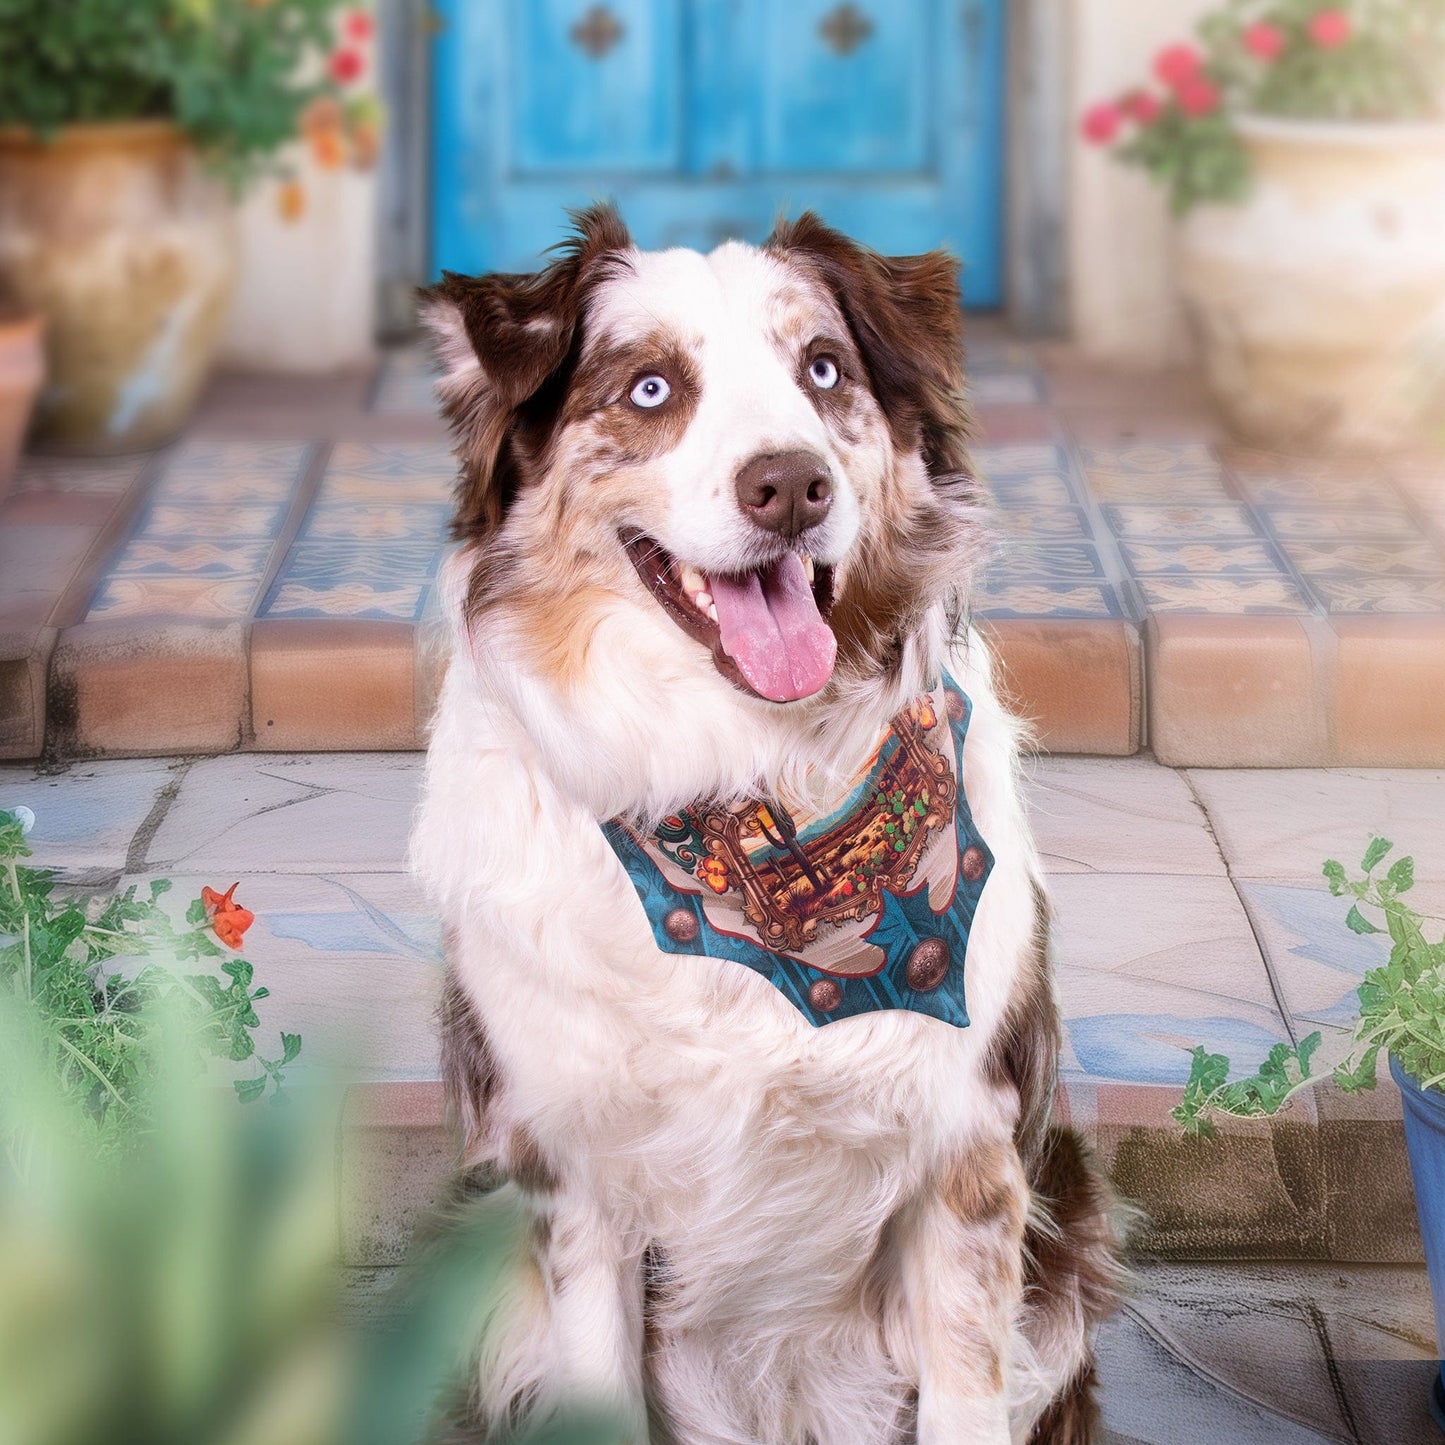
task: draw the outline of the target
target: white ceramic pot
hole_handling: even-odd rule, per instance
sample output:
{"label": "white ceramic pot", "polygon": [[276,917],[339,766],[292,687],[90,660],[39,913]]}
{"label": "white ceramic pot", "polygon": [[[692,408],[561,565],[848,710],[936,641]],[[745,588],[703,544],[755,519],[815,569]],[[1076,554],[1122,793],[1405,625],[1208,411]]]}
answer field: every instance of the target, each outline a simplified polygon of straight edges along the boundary
{"label": "white ceramic pot", "polygon": [[1183,296],[1196,326],[1210,386],[1233,427],[1252,442],[1294,449],[1389,449],[1415,442],[1431,426],[1445,423],[1437,408],[1445,394],[1445,125],[1317,122],[1248,117],[1237,126],[1251,157],[1255,180],[1251,196],[1240,205],[1198,207],[1178,227],[1178,268]]}
{"label": "white ceramic pot", "polygon": [[270,176],[255,182],[240,209],[241,265],[236,301],[220,347],[224,363],[246,369],[300,373],[327,372],[365,364],[375,356],[376,173],[347,166],[326,170],[297,145],[285,157],[299,179],[304,200],[300,214],[288,220],[278,204],[280,182]]}

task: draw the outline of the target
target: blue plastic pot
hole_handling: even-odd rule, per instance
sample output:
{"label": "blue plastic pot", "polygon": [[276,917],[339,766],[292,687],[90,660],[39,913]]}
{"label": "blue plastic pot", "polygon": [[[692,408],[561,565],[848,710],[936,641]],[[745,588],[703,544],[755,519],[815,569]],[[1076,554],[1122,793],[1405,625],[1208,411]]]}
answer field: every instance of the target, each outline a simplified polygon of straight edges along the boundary
{"label": "blue plastic pot", "polygon": [[[1445,1093],[1437,1089],[1424,1090],[1390,1057],[1390,1070],[1402,1094],[1406,1142],[1414,1183],[1419,1221],[1436,1315],[1437,1345],[1445,1345]],[[1438,1426],[1445,1432],[1445,1363],[1431,1389],[1431,1411]]]}

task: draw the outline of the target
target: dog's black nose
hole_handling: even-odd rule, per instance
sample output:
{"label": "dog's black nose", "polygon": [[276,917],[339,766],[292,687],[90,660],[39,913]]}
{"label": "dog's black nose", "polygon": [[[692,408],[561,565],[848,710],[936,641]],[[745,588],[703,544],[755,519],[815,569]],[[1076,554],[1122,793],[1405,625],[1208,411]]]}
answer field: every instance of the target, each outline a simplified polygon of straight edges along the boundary
{"label": "dog's black nose", "polygon": [[804,449],[756,456],[743,466],[736,478],[736,495],[743,513],[758,526],[790,540],[823,521],[832,505],[832,479],[826,463],[816,454]]}

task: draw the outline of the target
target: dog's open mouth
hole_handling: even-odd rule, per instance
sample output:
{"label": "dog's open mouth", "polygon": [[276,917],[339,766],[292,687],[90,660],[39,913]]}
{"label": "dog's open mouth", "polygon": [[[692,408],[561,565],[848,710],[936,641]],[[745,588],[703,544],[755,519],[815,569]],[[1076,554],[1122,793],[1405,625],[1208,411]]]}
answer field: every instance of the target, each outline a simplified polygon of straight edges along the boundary
{"label": "dog's open mouth", "polygon": [[831,678],[836,653],[836,639],[826,620],[833,602],[833,568],[791,551],[763,566],[740,575],[709,574],[677,561],[658,541],[632,528],[618,534],[641,579],[674,622],[688,635],[709,648],[716,667],[731,682],[764,699],[784,703],[817,694]]}

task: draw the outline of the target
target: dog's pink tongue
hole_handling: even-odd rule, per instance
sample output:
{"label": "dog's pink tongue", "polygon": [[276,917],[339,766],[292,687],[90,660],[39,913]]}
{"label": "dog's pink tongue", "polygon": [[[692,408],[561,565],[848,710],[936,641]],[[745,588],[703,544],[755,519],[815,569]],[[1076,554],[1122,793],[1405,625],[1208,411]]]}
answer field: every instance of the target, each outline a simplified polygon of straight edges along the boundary
{"label": "dog's pink tongue", "polygon": [[769,700],[783,702],[809,697],[823,688],[831,676],[836,653],[836,638],[819,612],[800,557],[790,553],[768,568],[739,577],[708,576],[708,587],[717,610],[722,645],[752,689]]}

